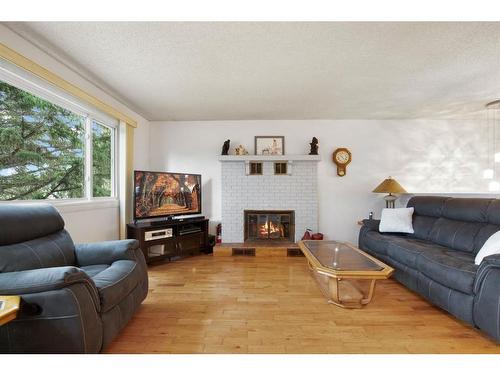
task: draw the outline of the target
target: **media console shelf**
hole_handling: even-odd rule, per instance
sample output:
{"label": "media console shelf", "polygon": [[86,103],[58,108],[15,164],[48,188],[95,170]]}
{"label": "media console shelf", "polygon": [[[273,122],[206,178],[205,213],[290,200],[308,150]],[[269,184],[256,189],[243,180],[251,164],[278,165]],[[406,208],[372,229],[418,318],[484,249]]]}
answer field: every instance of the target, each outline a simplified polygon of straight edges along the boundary
{"label": "media console shelf", "polygon": [[163,223],[153,222],[145,222],[131,223],[127,225],[127,238],[138,240],[145,257],[148,264],[154,262],[167,259],[196,255],[201,252],[209,250],[208,231],[208,224],[209,220],[204,218],[195,218],[191,219],[167,221]]}

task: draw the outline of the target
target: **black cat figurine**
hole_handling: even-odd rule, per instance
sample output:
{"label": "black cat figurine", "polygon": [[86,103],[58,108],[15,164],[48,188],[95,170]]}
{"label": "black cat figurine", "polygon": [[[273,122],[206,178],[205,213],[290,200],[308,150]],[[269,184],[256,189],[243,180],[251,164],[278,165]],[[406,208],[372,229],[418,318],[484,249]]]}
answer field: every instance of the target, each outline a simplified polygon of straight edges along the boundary
{"label": "black cat figurine", "polygon": [[230,146],[230,141],[229,139],[227,140],[223,143],[221,155],[228,155],[229,150]]}

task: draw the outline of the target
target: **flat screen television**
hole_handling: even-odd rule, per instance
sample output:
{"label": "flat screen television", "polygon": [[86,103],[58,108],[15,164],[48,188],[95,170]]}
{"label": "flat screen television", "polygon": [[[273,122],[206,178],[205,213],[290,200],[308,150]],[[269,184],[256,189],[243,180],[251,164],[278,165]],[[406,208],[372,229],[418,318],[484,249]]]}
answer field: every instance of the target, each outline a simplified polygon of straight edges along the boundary
{"label": "flat screen television", "polygon": [[162,172],[140,171],[134,171],[134,220],[174,216],[197,214],[201,214],[201,175],[197,174]]}

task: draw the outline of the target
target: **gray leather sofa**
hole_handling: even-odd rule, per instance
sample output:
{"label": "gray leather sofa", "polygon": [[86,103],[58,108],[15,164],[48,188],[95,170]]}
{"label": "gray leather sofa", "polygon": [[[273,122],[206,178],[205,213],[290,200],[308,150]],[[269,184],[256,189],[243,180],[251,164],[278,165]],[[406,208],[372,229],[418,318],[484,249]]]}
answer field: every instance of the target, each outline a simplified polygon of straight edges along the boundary
{"label": "gray leather sofa", "polygon": [[21,295],[24,306],[16,319],[0,327],[0,353],[97,353],[104,349],[127,323],[146,296],[148,289],[147,269],[144,257],[135,240],[113,241],[75,246],[69,234],[64,228],[64,221],[55,208],[47,204],[0,204],[0,295]]}
{"label": "gray leather sofa", "polygon": [[365,220],[359,235],[359,247],[395,268],[394,278],[426,299],[464,321],[481,329],[494,339],[500,342],[500,255],[487,256],[479,266],[474,264],[474,257],[487,239],[494,233],[500,230],[500,199],[459,198],[423,196],[411,198],[406,206],[414,208],[413,225],[415,234],[409,235],[378,233],[379,220]]}

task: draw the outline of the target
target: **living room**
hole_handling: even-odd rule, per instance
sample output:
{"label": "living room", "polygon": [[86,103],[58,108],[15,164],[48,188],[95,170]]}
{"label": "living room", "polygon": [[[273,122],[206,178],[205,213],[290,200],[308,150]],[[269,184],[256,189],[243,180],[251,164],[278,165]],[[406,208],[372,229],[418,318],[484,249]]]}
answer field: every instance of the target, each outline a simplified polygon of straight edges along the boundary
{"label": "living room", "polygon": [[433,23],[427,11],[413,19],[406,13],[388,19],[369,15],[327,20],[310,16],[266,19],[255,15],[216,17],[162,19],[130,16],[74,19],[63,11],[59,17],[0,17],[0,353],[100,354],[498,354],[490,358],[498,363],[500,332],[500,178],[500,125],[499,22],[479,14],[442,17]]}

